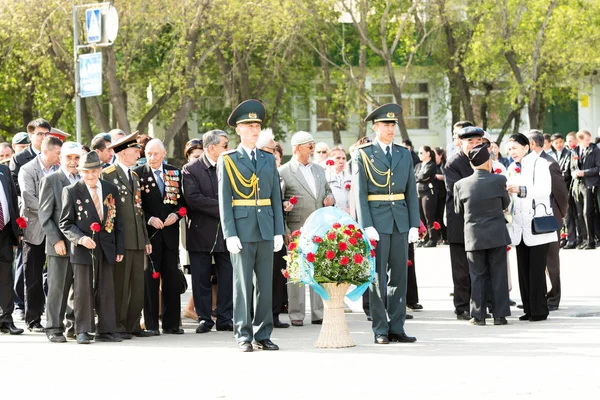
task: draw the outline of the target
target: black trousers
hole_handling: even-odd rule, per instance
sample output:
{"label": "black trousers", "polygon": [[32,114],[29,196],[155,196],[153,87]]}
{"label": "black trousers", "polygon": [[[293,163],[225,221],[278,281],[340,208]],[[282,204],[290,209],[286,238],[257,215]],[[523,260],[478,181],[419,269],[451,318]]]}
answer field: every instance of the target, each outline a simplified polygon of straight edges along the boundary
{"label": "black trousers", "polygon": [[14,309],[14,293],[13,262],[13,248],[12,250],[10,227],[9,228],[0,232],[0,324],[13,322],[12,314]]}
{"label": "black trousers", "polygon": [[283,294],[287,292],[286,287],[287,279],[282,275],[282,270],[287,268],[287,262],[282,258],[287,255],[287,249],[284,245],[283,248],[278,252],[274,254],[273,267],[273,306],[273,314],[274,318],[282,312],[285,299]]}
{"label": "black trousers", "polygon": [[15,308],[23,311],[23,313],[25,309],[24,298],[24,273],[23,269],[22,246],[22,242],[17,247],[15,260],[14,287],[14,298]]}
{"label": "black trousers", "polygon": [[471,281],[471,316],[480,320],[485,319],[488,299],[491,299],[494,318],[505,317],[511,315],[509,302],[508,279],[506,270],[507,260],[506,246],[502,246],[489,249],[466,252],[468,262]]}
{"label": "black trousers", "polygon": [[445,204],[445,198],[446,194],[444,191],[442,197],[440,193],[438,193],[436,209],[435,220],[439,223],[441,228],[440,231],[442,240],[447,240],[447,228],[444,222]]}
{"label": "black trousers", "polygon": [[429,191],[424,192],[419,192],[419,207],[420,217],[423,222],[427,228],[428,232],[428,239],[435,242],[439,241],[438,230],[434,230],[434,222],[436,222],[437,200],[437,195]]}
{"label": "black trousers", "polygon": [[[168,249],[163,243],[158,243],[155,240],[152,244],[152,254],[148,258],[146,268],[144,272],[144,309],[143,309],[145,328],[148,330],[159,330],[159,289],[162,281],[162,300],[163,304],[162,313],[162,329],[178,329],[181,311],[181,296],[180,292],[181,284],[178,268],[179,254],[178,249],[172,250]],[[152,264],[155,270],[160,273],[160,279],[153,279],[152,275],[153,271]]]}
{"label": "black trousers", "polygon": [[567,244],[579,244],[582,240],[580,233],[578,238],[578,235],[581,229],[578,225],[577,211],[577,207],[575,203],[575,200],[571,194],[569,194],[568,201],[568,209],[567,214],[565,220],[565,225],[567,229]]}
{"label": "black trousers", "polygon": [[547,316],[549,312],[548,310],[546,298],[547,289],[545,272],[548,248],[548,244],[544,244],[530,247],[521,242],[517,247],[518,274],[521,297],[525,314],[532,316]]}
{"label": "black trousers", "polygon": [[408,257],[409,263],[412,262],[412,265],[409,265],[407,269],[407,286],[406,301],[407,305],[413,305],[419,302],[418,292],[418,288],[416,274],[416,265],[414,253],[414,243],[409,243],[408,248]]}
{"label": "black trousers", "polygon": [[547,295],[547,301],[548,305],[559,307],[561,296],[560,264],[560,259],[559,255],[560,247],[560,233],[557,231],[558,241],[556,242],[549,243],[547,257],[547,271],[551,284],[551,288]]}
{"label": "black trousers", "polygon": [[587,188],[581,183],[579,187],[580,194],[579,198],[580,200],[577,208],[579,216],[582,217],[585,225],[585,230],[586,234],[584,240],[588,243],[595,243],[595,208],[596,198],[594,188]]}
{"label": "black trousers", "polygon": [[45,240],[41,244],[37,245],[31,244],[27,242],[23,242],[23,248],[22,252],[23,256],[24,285],[25,315],[25,321],[28,326],[34,323],[39,323],[43,312],[45,300],[43,285],[43,278],[44,266],[46,258],[45,247]]}
{"label": "black trousers", "polygon": [[[455,313],[459,314],[465,312],[469,312],[470,308],[471,282],[468,263],[465,248],[463,243],[449,243],[452,273],[454,288],[454,294],[453,298],[455,309]],[[504,271],[506,272],[506,265]]]}
{"label": "black trousers", "polygon": [[192,288],[195,310],[198,316],[198,321],[204,321],[208,326],[212,327],[214,323],[211,318],[212,306],[212,288],[211,279],[212,265],[213,257],[216,265],[215,271],[217,278],[217,318],[216,323],[218,326],[232,323],[233,313],[233,270],[229,252],[217,252],[213,253],[189,251],[192,281]]}

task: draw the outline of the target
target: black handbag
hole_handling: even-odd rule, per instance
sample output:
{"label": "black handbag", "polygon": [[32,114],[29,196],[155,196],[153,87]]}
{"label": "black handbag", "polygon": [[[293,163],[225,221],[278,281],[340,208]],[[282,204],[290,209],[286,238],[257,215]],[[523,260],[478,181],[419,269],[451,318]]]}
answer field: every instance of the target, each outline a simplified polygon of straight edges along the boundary
{"label": "black handbag", "polygon": [[[553,215],[547,213],[546,207],[544,203],[536,205],[533,199],[532,205],[534,212],[534,216],[532,222],[532,234],[536,235],[554,232],[558,231],[559,227],[557,222]],[[536,207],[540,205],[544,207],[545,216],[536,217]]]}
{"label": "black handbag", "polygon": [[188,285],[187,280],[183,271],[181,268],[178,268],[179,275],[181,287],[180,290],[180,294],[184,294],[187,290],[188,289]]}

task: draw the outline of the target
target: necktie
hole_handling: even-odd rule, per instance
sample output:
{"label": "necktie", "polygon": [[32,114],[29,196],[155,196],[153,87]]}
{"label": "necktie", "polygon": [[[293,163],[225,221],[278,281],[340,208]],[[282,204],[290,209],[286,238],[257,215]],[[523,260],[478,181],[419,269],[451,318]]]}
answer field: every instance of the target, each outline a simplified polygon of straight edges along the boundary
{"label": "necktie", "polygon": [[153,172],[156,176],[156,181],[161,194],[164,196],[164,183],[161,176],[161,171],[159,170],[157,170]]}
{"label": "necktie", "polygon": [[390,151],[390,146],[386,146],[386,157],[389,163],[391,164],[392,157]]}
{"label": "necktie", "polygon": [[[5,226],[4,217],[3,207],[1,201],[0,204],[0,230],[3,230]],[[0,190],[2,190],[1,187]]]}
{"label": "necktie", "polygon": [[92,188],[91,186],[92,192],[92,198],[94,205],[101,220],[103,219],[103,209],[98,196],[97,191],[97,186],[93,186]]}
{"label": "necktie", "polygon": [[128,176],[131,189],[134,190],[133,180],[132,176],[131,171],[132,170],[128,169]]}
{"label": "necktie", "polygon": [[253,164],[253,165],[256,169],[256,163],[255,152],[253,149],[251,152],[251,160]]}

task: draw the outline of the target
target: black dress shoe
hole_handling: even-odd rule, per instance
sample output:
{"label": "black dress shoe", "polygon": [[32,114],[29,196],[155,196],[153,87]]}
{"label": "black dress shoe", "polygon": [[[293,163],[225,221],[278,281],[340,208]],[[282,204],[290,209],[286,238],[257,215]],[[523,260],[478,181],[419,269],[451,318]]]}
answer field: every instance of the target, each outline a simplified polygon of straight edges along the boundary
{"label": "black dress shoe", "polygon": [[45,330],[45,328],[38,322],[34,322],[30,324],[27,329],[31,332],[39,333],[43,333]]}
{"label": "black dress shoe", "polygon": [[485,319],[478,319],[474,317],[469,320],[469,322],[470,324],[478,326],[485,326],[486,324],[486,323]]}
{"label": "black dress shoe", "polygon": [[529,319],[530,322],[534,322],[547,320],[548,315],[531,315]]}
{"label": "black dress shoe", "polygon": [[132,333],[122,332],[117,332],[112,335],[123,340],[130,340],[133,338],[133,334]]}
{"label": "black dress shoe", "polygon": [[80,344],[90,344],[90,339],[87,333],[83,332],[85,333],[79,333],[75,336],[77,336],[77,343]]}
{"label": "black dress shoe", "polygon": [[592,249],[596,249],[596,244],[594,243],[590,243],[588,244],[583,248],[586,250]]}
{"label": "black dress shoe", "polygon": [[274,328],[289,328],[290,325],[287,323],[281,322],[278,318],[273,320],[273,324]]}
{"label": "black dress shoe", "polygon": [[0,325],[0,331],[3,333],[9,333],[12,335],[17,335],[21,334],[25,331],[24,330],[16,327],[13,322],[5,322],[1,324]]}
{"label": "black dress shoe", "polygon": [[372,317],[368,315],[367,317],[367,321],[372,321]]}
{"label": "black dress shoe", "polygon": [[417,341],[416,337],[411,337],[407,335],[404,333],[400,334],[390,333],[389,336],[389,341],[391,342],[406,343],[413,343]]}
{"label": "black dress shoe", "polygon": [[229,323],[221,324],[216,325],[216,330],[219,331],[234,331],[234,327],[232,322]]}
{"label": "black dress shoe", "polygon": [[516,308],[520,309],[524,309],[524,306],[521,304],[520,304],[516,306],[518,307]]}
{"label": "black dress shoe", "polygon": [[160,334],[161,333],[157,330],[143,330],[136,332],[132,332],[131,335],[138,337],[143,337],[141,338],[148,337],[159,336]]}
{"label": "black dress shoe", "polygon": [[417,303],[413,304],[407,304],[407,307],[413,310],[422,310],[423,308],[423,306],[421,304]]}
{"label": "black dress shoe", "polygon": [[429,240],[431,241],[429,241],[422,246],[425,248],[436,247],[437,243],[433,241]]}
{"label": "black dress shoe", "polygon": [[382,334],[375,334],[374,339],[374,343],[377,344],[388,344],[390,343],[388,335]]}
{"label": "black dress shoe", "polygon": [[566,250],[569,249],[574,249],[578,246],[574,243],[568,243],[562,248]]}
{"label": "black dress shoe", "polygon": [[549,311],[555,311],[559,309],[559,306],[557,305],[549,305],[547,306]]}
{"label": "black dress shoe", "polygon": [[405,317],[405,319],[413,319],[414,317],[414,316],[410,314],[406,314]]}
{"label": "black dress shoe", "polygon": [[323,319],[321,319],[317,320],[311,321],[311,324],[318,325],[322,325],[323,321]]}
{"label": "black dress shoe", "polygon": [[275,344],[269,339],[265,339],[263,340],[255,341],[254,344],[258,349],[265,350],[279,350],[279,347]]}
{"label": "black dress shoe", "polygon": [[577,249],[584,249],[587,245],[586,243],[582,243],[578,245],[577,244]]}
{"label": "black dress shoe", "polygon": [[184,330],[181,328],[178,328],[174,329],[163,329],[163,334],[184,334]]}
{"label": "black dress shoe", "polygon": [[520,322],[521,321],[528,321],[530,319],[530,315],[529,314],[525,314],[519,317]]}
{"label": "black dress shoe", "polygon": [[494,318],[494,325],[506,325],[508,324],[506,318],[504,317],[500,317],[498,318]]}
{"label": "black dress shoe", "polygon": [[95,338],[96,343],[97,342],[121,342],[122,340],[119,334],[105,333],[98,333]]}
{"label": "black dress shoe", "polygon": [[470,313],[468,311],[456,312],[455,310],[457,320],[465,320],[467,321],[471,319]]}
{"label": "black dress shoe", "polygon": [[509,298],[509,306],[516,306],[516,302]]}
{"label": "black dress shoe", "polygon": [[212,325],[209,325],[207,321],[203,320],[201,320],[195,332],[198,333],[206,333],[211,331],[212,327]]}
{"label": "black dress shoe", "polygon": [[253,351],[253,347],[251,343],[249,342],[239,342],[238,345],[239,349],[243,352],[251,352]]}
{"label": "black dress shoe", "polygon": [[48,335],[48,338],[50,342],[55,343],[63,343],[67,341],[65,337],[62,333],[58,333],[60,334],[54,334]]}

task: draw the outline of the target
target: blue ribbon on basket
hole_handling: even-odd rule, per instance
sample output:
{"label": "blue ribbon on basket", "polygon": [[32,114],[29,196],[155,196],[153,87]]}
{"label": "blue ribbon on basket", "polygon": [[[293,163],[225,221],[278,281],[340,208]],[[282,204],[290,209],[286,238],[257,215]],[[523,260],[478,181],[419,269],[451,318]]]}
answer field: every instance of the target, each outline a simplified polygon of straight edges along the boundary
{"label": "blue ribbon on basket", "polygon": [[314,278],[314,265],[306,260],[306,255],[311,252],[316,253],[319,244],[313,242],[313,237],[316,236],[324,237],[331,228],[333,224],[337,222],[343,225],[353,224],[363,232],[363,240],[367,245],[368,252],[367,257],[370,268],[370,276],[368,281],[358,286],[345,296],[352,301],[357,301],[367,289],[372,281],[375,273],[375,259],[369,255],[372,247],[362,227],[344,211],[335,207],[325,207],[317,210],[310,215],[305,222],[301,230],[301,234],[298,244],[298,256],[299,268],[302,273],[301,282],[308,285],[325,300],[329,300],[329,296],[326,291]]}

